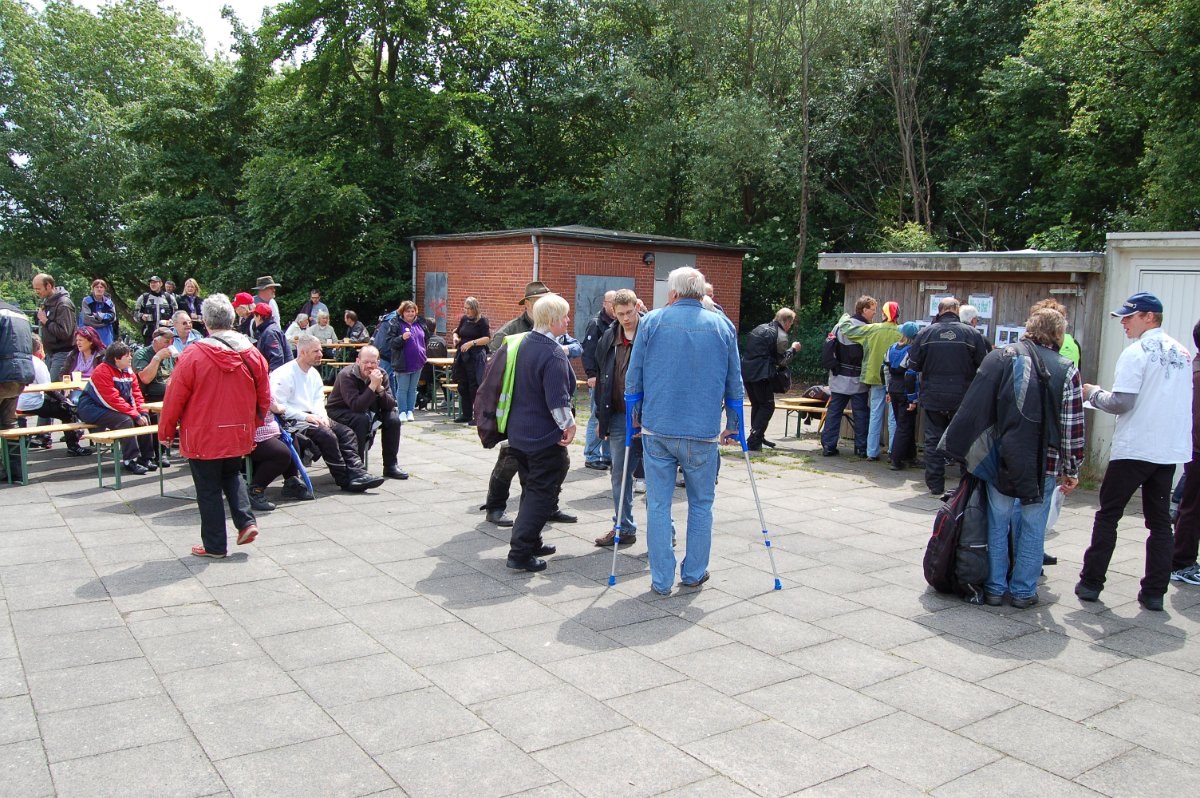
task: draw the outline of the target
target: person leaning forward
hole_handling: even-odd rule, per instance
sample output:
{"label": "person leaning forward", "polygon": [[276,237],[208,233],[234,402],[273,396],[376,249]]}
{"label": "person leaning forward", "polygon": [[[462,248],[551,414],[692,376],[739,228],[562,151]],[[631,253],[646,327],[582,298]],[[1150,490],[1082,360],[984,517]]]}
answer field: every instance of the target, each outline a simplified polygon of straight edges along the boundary
{"label": "person leaning forward", "polygon": [[397,403],[391,392],[386,372],[379,366],[379,352],[373,345],[361,348],[354,363],[341,369],[336,377],[326,405],[330,418],[350,428],[354,433],[359,445],[360,457],[364,457],[373,426],[378,421],[382,430],[383,477],[395,479],[407,479],[409,474],[398,466],[398,451],[401,435],[402,423],[397,410]]}
{"label": "person leaning forward", "polygon": [[[640,320],[636,295],[628,288],[615,292],[611,303],[616,320],[600,336],[594,354],[597,376],[594,400],[600,438],[609,442],[612,459],[610,478],[614,508],[614,522],[621,526],[620,546],[635,543],[637,527],[632,514],[633,477],[643,460],[641,436],[633,438],[629,448],[625,446],[626,425],[625,386],[629,363]],[[607,547],[613,544],[616,533],[615,529],[594,541],[597,547]]]}
{"label": "person leaning forward", "polygon": [[569,322],[569,306],[565,299],[552,293],[540,298],[533,310],[534,331],[524,335],[517,350],[505,356],[515,358],[508,428],[510,454],[515,459],[522,486],[522,497],[512,533],[506,567],[513,569],[537,572],[547,568],[542,557],[556,553],[555,547],[544,543],[541,532],[557,509],[560,490],[570,465],[569,446],[576,435],[576,427],[571,402],[575,384],[574,373],[557,338],[565,333]]}

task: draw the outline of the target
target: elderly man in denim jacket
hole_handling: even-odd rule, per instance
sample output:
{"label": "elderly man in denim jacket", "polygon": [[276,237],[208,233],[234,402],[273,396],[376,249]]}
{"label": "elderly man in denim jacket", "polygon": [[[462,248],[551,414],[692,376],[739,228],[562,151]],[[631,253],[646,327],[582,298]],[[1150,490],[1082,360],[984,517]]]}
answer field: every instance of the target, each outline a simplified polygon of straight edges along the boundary
{"label": "elderly man in denim jacket", "polygon": [[744,397],[736,333],[730,321],[721,314],[709,312],[703,306],[705,278],[696,268],[684,267],[671,272],[668,279],[668,306],[648,313],[639,325],[626,377],[626,390],[642,433],[648,509],[647,540],[653,590],[660,595],[669,595],[675,579],[676,559],[671,544],[672,527],[671,504],[677,467],[683,468],[688,499],[687,552],[679,571],[681,585],[694,588],[707,580],[711,542],[712,508],[719,457],[717,443],[727,444],[737,436],[737,414],[730,407],[724,432],[721,428],[721,404],[740,406]]}

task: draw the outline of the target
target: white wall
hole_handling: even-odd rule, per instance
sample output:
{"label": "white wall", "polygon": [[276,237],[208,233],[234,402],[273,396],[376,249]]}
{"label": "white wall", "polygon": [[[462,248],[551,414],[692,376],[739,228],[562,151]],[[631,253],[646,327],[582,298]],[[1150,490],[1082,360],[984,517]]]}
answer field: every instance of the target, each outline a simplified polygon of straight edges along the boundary
{"label": "white wall", "polygon": [[[1118,307],[1132,294],[1142,291],[1154,293],[1164,303],[1164,330],[1195,354],[1191,331],[1200,315],[1200,232],[1173,232],[1169,233],[1131,233],[1109,234],[1107,240],[1104,311],[1106,315]],[[1122,350],[1131,343],[1124,335],[1119,320],[1108,316],[1102,324],[1098,375],[1082,375],[1085,382],[1111,388],[1116,362]],[[1088,414],[1088,453],[1094,465],[1102,469],[1108,460],[1115,419],[1107,413],[1093,411]]]}

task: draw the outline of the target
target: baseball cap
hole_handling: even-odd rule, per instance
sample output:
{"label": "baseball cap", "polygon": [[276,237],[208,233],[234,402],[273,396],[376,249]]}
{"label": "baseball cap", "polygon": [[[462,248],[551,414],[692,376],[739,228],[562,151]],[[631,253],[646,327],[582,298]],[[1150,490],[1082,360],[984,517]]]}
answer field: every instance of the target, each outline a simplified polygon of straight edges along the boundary
{"label": "baseball cap", "polygon": [[257,315],[268,317],[274,316],[270,306],[264,303],[259,303],[254,306],[253,313]]}
{"label": "baseball cap", "polygon": [[232,304],[234,308],[242,306],[252,306],[255,304],[252,295],[246,292],[241,292],[236,294]]}
{"label": "baseball cap", "polygon": [[1146,292],[1138,292],[1128,298],[1120,308],[1111,312],[1112,317],[1123,317],[1139,312],[1148,312],[1163,313],[1163,303],[1153,294]]}

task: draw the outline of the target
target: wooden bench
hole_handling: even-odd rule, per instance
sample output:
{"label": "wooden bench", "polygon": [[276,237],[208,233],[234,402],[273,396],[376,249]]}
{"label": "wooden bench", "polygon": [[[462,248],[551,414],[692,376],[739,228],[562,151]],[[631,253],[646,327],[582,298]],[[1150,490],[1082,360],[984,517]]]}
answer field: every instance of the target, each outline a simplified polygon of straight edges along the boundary
{"label": "wooden bench", "polygon": [[13,484],[9,447],[3,442],[14,440],[18,441],[21,476],[20,485],[28,485],[28,459],[29,439],[37,435],[71,431],[80,431],[94,429],[94,425],[77,422],[72,423],[58,423],[46,425],[7,429],[0,432],[0,449],[3,453],[3,461],[8,483]]}
{"label": "wooden bench", "polygon": [[[125,439],[145,435],[152,435],[155,440],[155,445],[162,448],[158,440],[158,424],[142,425],[129,428],[93,431],[87,433],[88,440],[96,446],[98,480],[100,488],[105,488],[103,481],[103,469],[105,449],[112,455],[114,468],[114,487],[108,489],[121,489],[121,457],[118,448]],[[159,470],[160,494],[163,489],[163,475],[161,467]]]}
{"label": "wooden bench", "polygon": [[[800,437],[800,428],[802,420],[808,418],[818,418],[820,422],[817,427],[817,433],[822,430],[826,420],[827,410],[827,404],[820,400],[800,398],[788,398],[776,400],[776,408],[785,410],[785,436],[787,436],[792,415],[796,414],[796,428],[795,437]],[[843,412],[843,417],[852,416],[848,406]]]}
{"label": "wooden bench", "polygon": [[458,383],[444,382],[441,387],[445,390],[445,398],[446,396],[445,407],[446,415],[451,418],[456,417],[459,404]]}

